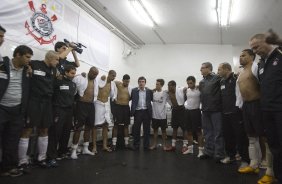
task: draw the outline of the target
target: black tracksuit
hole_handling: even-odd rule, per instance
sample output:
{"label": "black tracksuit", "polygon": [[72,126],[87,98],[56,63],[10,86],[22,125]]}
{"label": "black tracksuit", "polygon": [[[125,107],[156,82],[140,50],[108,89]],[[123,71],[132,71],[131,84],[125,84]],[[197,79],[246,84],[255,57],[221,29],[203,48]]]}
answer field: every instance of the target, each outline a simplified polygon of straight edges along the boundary
{"label": "black tracksuit", "polygon": [[[49,130],[49,136],[48,149],[47,154],[49,159],[55,159],[56,157],[67,153],[68,149],[67,148],[70,135],[70,131],[72,126],[73,110],[74,96],[76,92],[76,84],[69,79],[64,76],[61,80],[57,79],[54,84],[53,107],[53,111],[54,121],[52,125]],[[57,151],[57,149],[59,143],[59,147]]]}
{"label": "black tracksuit", "polygon": [[236,151],[236,145],[240,156],[241,156],[243,161],[247,162],[249,161],[248,150],[248,139],[244,130],[244,128],[242,118],[242,114],[238,107],[236,105],[236,95],[235,93],[237,76],[232,73],[231,73],[227,79],[222,79],[220,83],[221,85],[222,108],[223,120],[223,132],[225,140],[225,149],[227,156],[232,157],[230,158],[235,158]]}

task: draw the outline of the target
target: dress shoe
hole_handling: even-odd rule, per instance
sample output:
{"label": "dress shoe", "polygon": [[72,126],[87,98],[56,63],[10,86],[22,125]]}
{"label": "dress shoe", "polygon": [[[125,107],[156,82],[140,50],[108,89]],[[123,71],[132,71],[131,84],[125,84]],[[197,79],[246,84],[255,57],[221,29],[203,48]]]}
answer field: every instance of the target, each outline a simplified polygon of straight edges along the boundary
{"label": "dress shoe", "polygon": [[129,149],[133,151],[138,151],[139,149],[139,147],[133,146],[129,147]]}
{"label": "dress shoe", "polygon": [[167,146],[165,151],[172,151],[170,152],[176,151],[176,147],[174,146]]}
{"label": "dress shoe", "polygon": [[204,160],[212,158],[212,157],[206,154],[202,154],[204,155],[199,156],[199,159]]}

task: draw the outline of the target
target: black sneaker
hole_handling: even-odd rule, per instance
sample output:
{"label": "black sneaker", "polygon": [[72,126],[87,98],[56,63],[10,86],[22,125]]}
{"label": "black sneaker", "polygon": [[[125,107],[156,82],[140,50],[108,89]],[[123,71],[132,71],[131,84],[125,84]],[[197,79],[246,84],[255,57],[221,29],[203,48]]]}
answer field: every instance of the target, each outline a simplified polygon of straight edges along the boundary
{"label": "black sneaker", "polygon": [[212,158],[209,156],[210,155],[204,154],[200,156],[199,159],[203,160]]}
{"label": "black sneaker", "polygon": [[59,161],[64,159],[68,158],[67,154],[62,154],[60,155],[55,159]]}
{"label": "black sneaker", "polygon": [[49,168],[49,166],[46,160],[40,160],[42,161],[37,161],[37,165],[40,167],[45,168]]}
{"label": "black sneaker", "polygon": [[24,173],[22,174],[30,174],[31,172],[31,168],[29,164],[25,163],[20,165],[19,164],[18,169]]}

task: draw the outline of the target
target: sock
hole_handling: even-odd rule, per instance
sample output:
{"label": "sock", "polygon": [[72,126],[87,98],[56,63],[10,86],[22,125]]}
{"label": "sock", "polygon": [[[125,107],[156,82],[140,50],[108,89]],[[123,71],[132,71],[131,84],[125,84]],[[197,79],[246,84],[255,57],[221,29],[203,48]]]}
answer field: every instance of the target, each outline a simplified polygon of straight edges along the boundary
{"label": "sock", "polygon": [[172,139],[172,147],[175,147],[176,143],[176,140],[174,139]]}
{"label": "sock", "polygon": [[78,144],[72,144],[71,148],[72,146],[72,150],[77,150],[78,146]]}
{"label": "sock", "polygon": [[88,150],[89,146],[89,142],[84,142],[83,145],[83,149]]}
{"label": "sock", "polygon": [[251,161],[250,162],[250,167],[254,168],[258,168],[260,157],[261,154],[260,151],[259,138],[257,137],[249,137],[249,156]]}
{"label": "sock", "polygon": [[125,145],[128,145],[129,143],[129,137],[124,137]]}
{"label": "sock", "polygon": [[26,164],[30,163],[29,162],[29,158],[27,154],[28,146],[29,142],[29,138],[20,138],[19,144],[18,147],[18,151],[19,165]]}
{"label": "sock", "polygon": [[272,153],[271,153],[269,148],[268,143],[265,143],[266,151],[266,170],[265,174],[270,176],[274,176],[273,165],[273,158]]}
{"label": "sock", "polygon": [[38,161],[41,161],[46,159],[46,155],[48,143],[48,136],[44,136],[46,137],[38,137],[38,145],[37,143],[38,149]]}
{"label": "sock", "polygon": [[115,145],[116,145],[117,141],[117,137],[113,137],[112,140],[112,144]]}
{"label": "sock", "polygon": [[188,140],[183,140],[183,147],[187,147],[188,145]]}

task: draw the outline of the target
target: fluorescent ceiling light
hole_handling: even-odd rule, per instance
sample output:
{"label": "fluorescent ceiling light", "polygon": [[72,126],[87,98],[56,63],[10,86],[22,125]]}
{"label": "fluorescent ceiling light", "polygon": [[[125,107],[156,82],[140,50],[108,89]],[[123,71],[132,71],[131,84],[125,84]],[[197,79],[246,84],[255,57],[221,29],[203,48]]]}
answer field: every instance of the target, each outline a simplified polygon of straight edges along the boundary
{"label": "fluorescent ceiling light", "polygon": [[224,27],[228,27],[230,26],[230,22],[231,18],[232,8],[233,0],[217,0],[217,5],[216,12],[217,10],[218,20],[219,26]]}
{"label": "fluorescent ceiling light", "polygon": [[138,16],[138,18],[142,20],[145,24],[151,27],[157,26],[156,25],[156,23],[153,18],[144,5],[141,0],[129,0],[130,5],[132,6],[135,11],[135,12]]}

